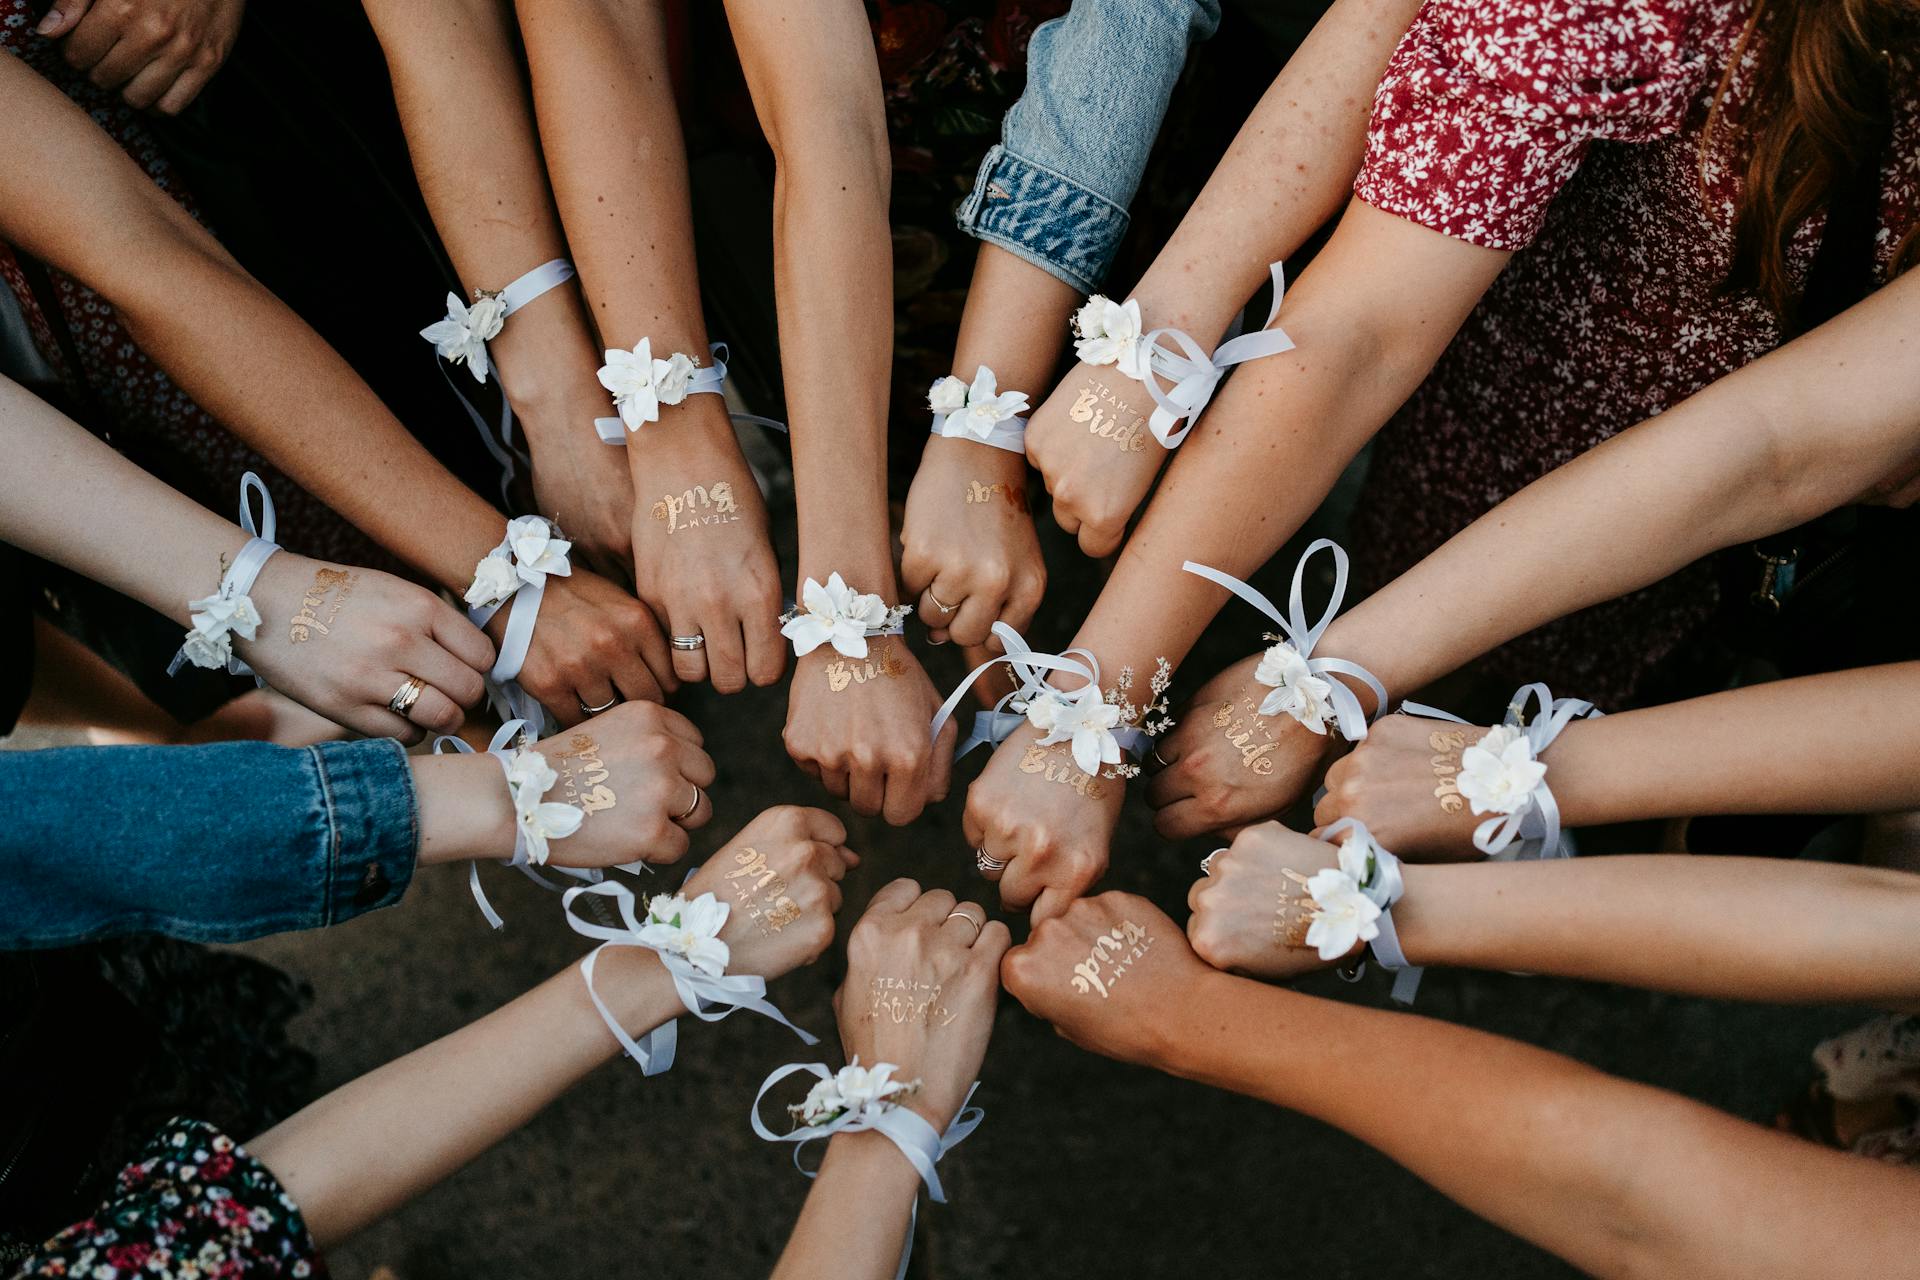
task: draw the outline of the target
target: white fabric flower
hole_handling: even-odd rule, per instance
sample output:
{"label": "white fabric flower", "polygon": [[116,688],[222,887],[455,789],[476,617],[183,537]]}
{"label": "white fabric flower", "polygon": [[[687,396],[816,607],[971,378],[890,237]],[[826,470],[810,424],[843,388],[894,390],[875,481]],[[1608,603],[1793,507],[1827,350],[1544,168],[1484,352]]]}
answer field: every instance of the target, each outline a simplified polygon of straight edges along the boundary
{"label": "white fabric flower", "polygon": [[654,381],[660,403],[669,406],[676,405],[684,401],[689,391],[690,384],[698,368],[689,356],[675,351],[665,362],[654,361]]}
{"label": "white fabric flower", "polygon": [[550,840],[566,838],[578,830],[586,815],[575,805],[544,800],[544,795],[557,781],[557,775],[540,752],[523,748],[516,751],[508,763],[507,778],[516,813],[516,822],[526,845],[528,860],[535,865],[545,865],[550,855]]}
{"label": "white fabric flower", "polygon": [[1335,717],[1331,699],[1333,688],[1329,680],[1312,674],[1307,661],[1292,645],[1283,641],[1272,646],[1263,655],[1255,671],[1255,681],[1272,688],[1259,707],[1260,714],[1267,716],[1287,713],[1315,734],[1325,734]]}
{"label": "white fabric flower", "polygon": [[1382,908],[1364,893],[1353,875],[1344,867],[1322,869],[1309,879],[1306,887],[1317,908],[1306,937],[1307,944],[1316,947],[1322,961],[1333,961],[1344,957],[1360,943],[1373,940],[1380,933],[1377,922],[1382,913]]}
{"label": "white fabric flower", "polygon": [[510,555],[491,552],[477,563],[473,581],[465,592],[464,599],[469,606],[482,607],[499,603],[513,595],[520,585],[519,575],[515,572]]}
{"label": "white fabric flower", "polygon": [[857,1055],[850,1064],[842,1068],[833,1076],[817,1081],[798,1110],[802,1122],[810,1126],[831,1122],[844,1112],[858,1114],[881,1110],[897,1095],[911,1091],[911,1085],[891,1078],[898,1067],[883,1062],[870,1069],[860,1066]]}
{"label": "white fabric flower", "polygon": [[465,364],[478,382],[485,384],[489,371],[489,359],[485,343],[497,336],[503,327],[506,303],[496,296],[482,295],[471,304],[464,304],[456,294],[448,293],[447,298],[447,317],[420,331],[420,336],[433,343],[439,356],[455,364]]}
{"label": "white fabric flower", "polygon": [[928,409],[937,414],[954,414],[966,407],[967,399],[967,384],[956,376],[949,375],[939,379],[931,385],[928,395]]}
{"label": "white fabric flower", "polygon": [[677,405],[685,399],[698,366],[686,354],[675,352],[666,361],[652,358],[650,339],[644,338],[632,350],[610,349],[604,352],[605,364],[597,372],[600,383],[611,393],[622,420],[628,430],[638,430],[642,425],[659,421],[660,407]]}
{"label": "white fabric flower", "polygon": [[224,668],[232,655],[232,646],[229,634],[225,630],[209,634],[196,629],[186,632],[183,648],[184,656],[195,666],[211,669]]}
{"label": "white fabric flower", "polygon": [[1134,299],[1118,305],[1101,295],[1093,295],[1074,317],[1073,325],[1076,336],[1076,354],[1081,361],[1095,365],[1117,364],[1123,374],[1137,379],[1144,377],[1140,351],[1143,328],[1139,305]]}
{"label": "white fabric flower", "polygon": [[695,968],[712,977],[722,976],[730,957],[730,948],[717,937],[728,917],[730,908],[709,891],[690,901],[681,895],[659,894],[650,899],[647,921],[638,933],[640,941],[668,953],[682,956]]}
{"label": "white fabric flower", "polygon": [[978,368],[974,381],[967,389],[966,406],[959,423],[968,433],[982,440],[987,439],[997,424],[1026,413],[1029,407],[1026,394],[1018,392],[997,393],[997,382],[992,370],[983,365]]}
{"label": "white fabric flower", "polygon": [[1466,798],[1475,814],[1512,814],[1524,807],[1546,775],[1547,767],[1535,759],[1532,746],[1523,730],[1507,725],[1493,727],[1478,743],[1462,751],[1460,769],[1455,781],[1461,795]]}
{"label": "white fabric flower", "polygon": [[212,596],[189,602],[190,616],[194,630],[208,636],[232,632],[247,640],[256,639],[260,618],[249,596],[241,593],[217,593]]}
{"label": "white fabric flower", "polygon": [[514,557],[514,570],[521,580],[532,585],[543,585],[548,575],[570,576],[571,570],[568,556],[572,543],[556,536],[553,527],[544,518],[537,516],[523,516],[509,521],[506,540]]}
{"label": "white fabric flower", "polygon": [[1037,745],[1044,746],[1071,740],[1074,762],[1085,774],[1097,776],[1102,765],[1119,764],[1121,757],[1118,741],[1112,731],[1120,722],[1120,708],[1105,701],[1096,685],[1088,684],[1070,694],[1051,688],[1029,700],[1024,707],[1028,722],[1045,733]]}
{"label": "white fabric flower", "polygon": [[800,609],[782,626],[782,634],[793,643],[796,656],[805,656],[824,643],[830,643],[835,650],[845,656],[858,659],[868,656],[867,633],[889,625],[890,612],[878,595],[855,593],[835,571],[823,586],[809,576],[803,584]]}

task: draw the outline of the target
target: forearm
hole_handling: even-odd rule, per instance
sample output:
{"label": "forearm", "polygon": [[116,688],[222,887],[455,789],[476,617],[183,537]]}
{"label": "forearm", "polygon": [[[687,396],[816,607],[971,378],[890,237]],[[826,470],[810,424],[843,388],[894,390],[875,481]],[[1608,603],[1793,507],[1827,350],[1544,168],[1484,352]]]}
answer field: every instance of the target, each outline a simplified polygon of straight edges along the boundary
{"label": "forearm", "polygon": [[993,244],[983,243],[979,250],[956,345],[952,374],[970,383],[978,366],[993,368],[1000,391],[1023,390],[1036,404],[1065,346],[1070,318],[1079,300],[1074,290],[1047,272]]}
{"label": "forearm", "polygon": [[1773,1133],[1670,1094],[1615,1079],[1543,1050],[1427,1019],[1332,1003],[1222,975],[1185,1005],[1166,1064],[1175,1073],[1301,1111],[1371,1144],[1461,1205],[1600,1276],[1796,1277],[1840,1269],[1864,1275],[1905,1266],[1916,1244],[1911,1206],[1920,1177]]}
{"label": "forearm", "polygon": [[214,592],[223,570],[248,539],[240,529],[163,484],[29,392],[0,377],[0,461],[0,540],[70,569],[144,603],[185,627],[189,620],[188,602]]}
{"label": "forearm", "polygon": [[1909,274],[1822,327],[1568,463],[1515,494],[1340,620],[1326,634],[1322,651],[1367,664],[1395,695],[1420,688],[1500,644],[1555,619],[1655,582],[1711,552],[1796,526],[1855,498],[1920,455],[1920,366],[1913,356],[1914,319],[1920,315],[1920,276]]}
{"label": "forearm", "polygon": [[1542,756],[1563,823],[1579,827],[1648,818],[1727,813],[1846,813],[1883,812],[1920,806],[1920,728],[1909,711],[1920,699],[1920,663],[1902,663],[1768,683],[1570,724]]}
{"label": "forearm", "polygon": [[912,1205],[920,1187],[918,1175],[893,1143],[877,1132],[838,1135],[829,1140],[827,1153],[787,1245],[772,1274],[774,1280],[890,1280],[898,1268],[909,1227]]}
{"label": "forearm", "polygon": [[1151,324],[1178,327],[1210,349],[1268,276],[1268,264],[1288,258],[1347,201],[1363,153],[1369,105],[1389,57],[1418,7],[1418,0],[1340,0],[1327,11],[1263,96],[1185,217],[1132,293]]}
{"label": "forearm", "polygon": [[[397,1209],[520,1127],[589,1071],[619,1053],[619,1046],[595,1009],[577,966],[570,966],[523,996],[478,1021],[336,1089],[246,1145],[276,1176],[299,1207],[323,1250]],[[669,977],[653,953],[618,947],[600,954],[595,984],[622,1025],[637,1036],[669,1020],[680,1008]]]}
{"label": "forearm", "polygon": [[1920,876],[1877,869],[1771,859],[1648,855],[1406,867],[1407,893],[1394,916],[1407,957],[1416,964],[1533,972],[1689,994],[1782,1003],[1862,1003],[1907,1008],[1920,999],[1920,958],[1911,941],[1920,929]]}

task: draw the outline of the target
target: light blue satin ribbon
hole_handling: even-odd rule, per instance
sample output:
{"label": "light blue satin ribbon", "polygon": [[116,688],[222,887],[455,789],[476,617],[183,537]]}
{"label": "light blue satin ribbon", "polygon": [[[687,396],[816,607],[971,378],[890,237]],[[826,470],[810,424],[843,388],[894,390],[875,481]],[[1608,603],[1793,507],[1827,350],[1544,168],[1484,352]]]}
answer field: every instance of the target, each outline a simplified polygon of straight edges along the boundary
{"label": "light blue satin ribbon", "polygon": [[[1083,677],[1092,686],[1099,687],[1099,664],[1091,651],[1074,647],[1057,656],[1034,651],[1010,625],[996,621],[990,630],[1002,643],[1003,652],[974,669],[943,703],[930,724],[935,741],[971,686],[992,667],[1004,663],[1011,668],[1020,686],[1000,699],[992,710],[976,714],[973,731],[956,751],[955,760],[984,743],[996,746],[1027,720],[1024,714],[1004,710],[1014,700],[1030,700],[1053,690],[1043,672],[1058,671]],[[1151,746],[1151,737],[1138,727],[1120,726],[1110,731],[1121,749],[1138,760]]]}
{"label": "light blue satin ribbon", "polygon": [[[792,1063],[775,1070],[763,1082],[749,1115],[754,1133],[767,1142],[795,1144],[793,1158],[796,1169],[809,1178],[817,1177],[817,1171],[806,1169],[800,1160],[806,1143],[829,1139],[837,1133],[876,1131],[890,1139],[919,1175],[934,1203],[946,1204],[946,1196],[935,1166],[950,1150],[968,1137],[984,1119],[984,1109],[969,1104],[980,1084],[977,1080],[970,1088],[959,1112],[943,1134],[917,1113],[896,1103],[885,1104],[874,1113],[849,1111],[824,1124],[800,1126],[787,1133],[777,1133],[765,1125],[760,1116],[760,1103],[775,1084],[800,1071],[822,1080],[833,1079],[835,1073],[821,1063]],[[906,1274],[918,1215],[915,1198],[895,1280],[903,1280]]]}
{"label": "light blue satin ribbon", "polygon": [[[1509,814],[1497,814],[1480,823],[1473,836],[1474,846],[1489,857],[1510,860],[1568,857],[1573,853],[1571,838],[1563,835],[1557,803],[1544,776],[1520,808]],[[1510,702],[1502,723],[1523,732],[1537,760],[1574,718],[1597,718],[1604,715],[1589,701],[1571,698],[1554,699],[1545,683],[1536,682],[1521,687]],[[1447,711],[1419,703],[1403,702],[1399,710],[1407,714],[1465,725],[1469,722]],[[1537,704],[1536,716],[1528,723],[1525,714],[1529,700]]]}
{"label": "light blue satin ribbon", "polygon": [[[249,539],[223,575],[216,594],[226,597],[250,594],[259,573],[266,563],[280,548],[274,540],[276,531],[276,511],[270,495],[262,479],[250,469],[243,476],[240,489],[239,522]],[[232,675],[253,675],[258,688],[267,688],[266,681],[255,674],[250,666],[233,653],[227,658],[226,669]],[[169,662],[166,675],[173,677],[188,660],[184,645]],[[262,512],[258,526],[253,515],[250,494],[259,494]]]}
{"label": "light blue satin ribbon", "polygon": [[[709,345],[711,364],[698,367],[689,382],[686,394],[723,394],[727,370],[726,360],[730,353],[726,342],[717,342]],[[628,430],[623,419],[616,415],[594,419],[597,436],[608,445],[623,447],[627,445]],[[752,414],[729,414],[734,423],[749,423],[785,433],[788,427],[778,421]]]}
{"label": "light blue satin ribbon", "polygon": [[1362,886],[1362,892],[1382,910],[1376,922],[1378,933],[1368,944],[1376,962],[1396,975],[1390,995],[1397,1002],[1408,1005],[1413,1003],[1424,972],[1424,967],[1411,965],[1401,947],[1390,910],[1404,894],[1405,886],[1400,859],[1382,847],[1363,822],[1356,818],[1343,818],[1327,826],[1320,838],[1329,843],[1340,843],[1337,837],[1349,831],[1354,832],[1368,844],[1378,869],[1369,886]]}
{"label": "light blue satin ribbon", "polygon": [[[561,902],[567,923],[576,932],[602,944],[581,960],[581,970],[592,1002],[624,1051],[650,1076],[662,1074],[673,1066],[677,1045],[677,1020],[670,1020],[635,1041],[603,1001],[594,984],[595,961],[608,947],[633,947],[654,952],[671,977],[676,993],[687,1010],[705,1022],[719,1021],[739,1009],[756,1011],[794,1032],[806,1045],[818,1044],[818,1038],[793,1024],[765,997],[765,979],[752,975],[709,975],[695,968],[685,957],[639,938],[643,924],[635,911],[636,897],[626,886],[613,880],[566,889]],[[585,894],[614,898],[620,917],[620,927],[585,922],[573,912],[573,904]]]}
{"label": "light blue satin ribbon", "polygon": [[934,413],[930,435],[969,441],[1025,456],[1025,436],[1028,424],[1027,417],[1017,416],[996,422],[984,438],[957,423],[962,414]]}
{"label": "light blue satin ribbon", "polygon": [[[1288,615],[1283,616],[1265,595],[1231,575],[1188,560],[1182,569],[1220,585],[1274,621],[1313,674],[1329,678],[1331,701],[1342,736],[1351,742],[1365,739],[1369,720],[1352,691],[1341,681],[1330,677],[1339,674],[1350,675],[1365,684],[1375,697],[1375,716],[1385,713],[1387,698],[1384,686],[1362,666],[1346,659],[1313,657],[1314,648],[1337,615],[1347,583],[1348,563],[1346,552],[1333,541],[1322,538],[1310,544],[1297,563],[1290,590]],[[1335,565],[1335,583],[1327,607],[1318,621],[1309,627],[1306,620],[1303,595],[1304,572],[1308,561],[1323,548],[1333,551]]]}
{"label": "light blue satin ribbon", "polygon": [[[1231,366],[1294,349],[1294,342],[1276,323],[1284,295],[1284,264],[1277,262],[1270,264],[1274,300],[1262,329],[1226,339],[1210,356],[1186,332],[1169,327],[1154,330],[1142,336],[1141,345],[1147,358],[1141,363],[1148,375],[1141,379],[1157,405],[1148,426],[1161,445],[1170,450],[1178,447],[1195,425]],[[1155,378],[1164,378],[1173,386],[1163,393]],[[1184,418],[1187,425],[1175,432],[1174,425]]]}

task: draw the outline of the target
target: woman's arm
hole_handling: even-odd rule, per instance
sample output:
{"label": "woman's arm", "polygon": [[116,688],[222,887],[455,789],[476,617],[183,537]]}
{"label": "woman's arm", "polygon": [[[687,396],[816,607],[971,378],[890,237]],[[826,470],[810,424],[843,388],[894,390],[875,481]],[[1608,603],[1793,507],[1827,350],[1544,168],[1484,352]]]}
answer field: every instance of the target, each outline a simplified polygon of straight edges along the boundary
{"label": "woman's arm", "polygon": [[[1598,1276],[1799,1277],[1836,1271],[1865,1275],[1905,1268],[1920,1241],[1911,1206],[1920,1191],[1920,1174],[1825,1149],[1742,1121],[1677,1096],[1613,1078],[1544,1050],[1411,1015],[1355,1008],[1207,971],[1169,920],[1143,899],[1111,893],[1081,902],[1008,955],[1002,977],[1021,1002],[1081,1046],[1300,1111],[1365,1141],[1470,1210]],[[1096,938],[1126,921],[1144,929],[1152,945],[1103,1000],[1075,990],[1070,979]]]}

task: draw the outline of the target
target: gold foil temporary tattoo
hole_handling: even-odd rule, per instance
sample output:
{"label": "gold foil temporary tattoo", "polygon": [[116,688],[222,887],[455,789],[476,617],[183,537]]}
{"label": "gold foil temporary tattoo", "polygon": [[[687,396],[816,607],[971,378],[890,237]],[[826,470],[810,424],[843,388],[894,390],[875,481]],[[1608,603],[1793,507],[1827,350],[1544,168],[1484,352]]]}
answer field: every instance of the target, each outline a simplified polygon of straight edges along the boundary
{"label": "gold foil temporary tattoo", "polygon": [[997,498],[1004,501],[1017,512],[1026,513],[1028,509],[1022,486],[1000,482],[987,484],[975,480],[967,482],[965,501],[969,504],[990,504]]}
{"label": "gold foil temporary tattoo", "polygon": [[1098,993],[1102,999],[1110,998],[1110,990],[1149,950],[1154,940],[1143,927],[1132,921],[1123,922],[1096,939],[1088,959],[1074,966],[1071,979],[1072,989],[1081,994]]}
{"label": "gold foil temporary tattoo", "polygon": [[[292,643],[304,643],[316,634],[322,636],[329,634],[339,615],[351,596],[358,580],[358,574],[350,570],[321,567],[316,573],[312,583],[303,596],[300,608],[290,621],[289,636]],[[320,616],[325,609],[324,622]]]}
{"label": "gold foil temporary tattoo", "polygon": [[878,977],[871,980],[869,986],[869,1006],[864,1018],[870,1021],[887,1021],[896,1025],[920,1023],[930,1027],[944,1027],[954,1021],[957,1016],[940,1003],[941,985],[926,983],[911,979]]}
{"label": "gold foil temporary tattoo", "polygon": [[710,487],[697,485],[677,495],[668,494],[654,504],[651,511],[653,519],[666,521],[670,535],[683,528],[717,525],[735,522],[740,518],[731,482],[717,481]]}
{"label": "gold foil temporary tattoo", "polygon": [[1105,795],[1105,789],[1100,779],[1081,770],[1072,758],[1070,749],[1061,746],[1043,747],[1035,743],[1027,746],[1018,766],[1023,773],[1042,775],[1049,781],[1069,785],[1086,798],[1097,799]]}
{"label": "gold foil temporary tattoo", "polygon": [[863,661],[838,659],[827,664],[825,670],[830,692],[841,693],[852,686],[883,678],[896,678],[904,673],[906,668],[890,639],[884,639],[870,645],[868,658]]}
{"label": "gold foil temporary tattoo", "polygon": [[1458,791],[1456,779],[1460,766],[1461,754],[1466,744],[1466,734],[1460,730],[1433,731],[1429,739],[1430,748],[1436,753],[1430,759],[1430,765],[1438,781],[1433,793],[1437,797],[1444,812],[1451,815],[1461,813],[1466,807],[1465,799]]}
{"label": "gold foil temporary tattoo", "polygon": [[1307,947],[1306,937],[1318,907],[1307,888],[1309,877],[1291,868],[1286,868],[1281,872],[1293,889],[1283,889],[1278,896],[1273,924],[1273,940],[1277,947],[1297,949]]}
{"label": "gold foil temporary tattoo", "polygon": [[615,793],[606,783],[610,775],[601,758],[597,741],[589,734],[580,732],[572,735],[564,751],[549,754],[549,761],[559,778],[560,795],[563,800],[578,807],[587,815],[615,807],[617,800]]}
{"label": "gold foil temporary tattoo", "polygon": [[1213,725],[1221,729],[1227,742],[1239,751],[1242,765],[1259,776],[1270,776],[1275,765],[1268,755],[1279,748],[1266,718],[1258,714],[1257,704],[1249,694],[1243,698],[1239,707],[1231,700],[1222,702],[1213,715]]}
{"label": "gold foil temporary tattoo", "polygon": [[1071,421],[1085,424],[1090,434],[1114,441],[1123,452],[1137,452],[1145,449],[1148,435],[1147,419],[1131,410],[1104,382],[1094,380],[1089,388],[1082,391],[1069,411]]}
{"label": "gold foil temporary tattoo", "polygon": [[802,910],[788,894],[788,884],[769,865],[764,855],[751,847],[744,847],[733,855],[736,866],[723,877],[750,920],[763,936],[771,936],[801,917]]}

